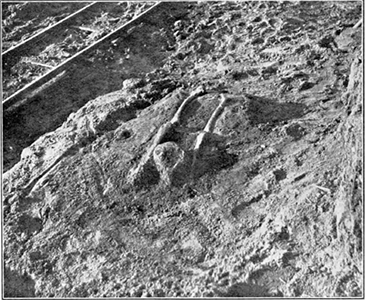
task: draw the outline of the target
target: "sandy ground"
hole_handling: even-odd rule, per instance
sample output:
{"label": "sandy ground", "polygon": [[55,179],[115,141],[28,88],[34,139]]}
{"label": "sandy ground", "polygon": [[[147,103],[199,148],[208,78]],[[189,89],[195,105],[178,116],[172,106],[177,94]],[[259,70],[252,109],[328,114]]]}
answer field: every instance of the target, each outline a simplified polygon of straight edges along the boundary
{"label": "sandy ground", "polygon": [[[363,220],[362,133],[363,115],[361,27],[352,28],[361,19],[361,2],[227,2],[165,4],[154,24],[144,24],[129,33],[120,47],[107,47],[76,72],[16,111],[4,112],[4,164],[3,185],[5,296],[14,297],[202,297],[255,296],[298,297],[354,297],[363,295]],[[176,125],[168,125],[185,99],[201,85],[207,91],[185,106]],[[222,100],[222,94],[230,98],[219,112],[209,132],[204,133],[207,123]],[[171,128],[158,140],[159,129],[165,126]]]}

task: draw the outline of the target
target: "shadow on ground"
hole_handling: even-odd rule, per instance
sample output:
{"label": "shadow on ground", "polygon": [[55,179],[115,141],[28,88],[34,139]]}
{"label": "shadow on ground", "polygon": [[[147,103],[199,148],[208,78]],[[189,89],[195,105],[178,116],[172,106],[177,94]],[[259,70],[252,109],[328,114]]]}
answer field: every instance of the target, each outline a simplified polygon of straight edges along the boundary
{"label": "shadow on ground", "polygon": [[217,295],[220,297],[282,297],[283,295],[270,293],[269,289],[267,287],[255,284],[243,283],[237,283],[228,288],[227,292],[223,292],[216,290]]}
{"label": "shadow on ground", "polygon": [[245,95],[249,99],[246,103],[246,111],[250,121],[252,125],[256,125],[261,123],[276,122],[281,122],[302,117],[307,111],[307,106],[303,104],[299,103],[291,102],[281,103],[273,99],[266,98],[252,95]]}
{"label": "shadow on ground", "polygon": [[9,269],[10,268],[5,268],[4,275],[4,297],[35,297],[35,283],[28,274],[24,274],[26,275],[21,275],[17,272]]}

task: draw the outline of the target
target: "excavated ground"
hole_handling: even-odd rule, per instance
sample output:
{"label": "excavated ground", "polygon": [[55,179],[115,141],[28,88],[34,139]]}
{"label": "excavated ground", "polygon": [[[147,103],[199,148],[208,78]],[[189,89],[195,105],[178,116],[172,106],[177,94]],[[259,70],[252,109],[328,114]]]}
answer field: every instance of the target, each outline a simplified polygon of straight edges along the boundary
{"label": "excavated ground", "polygon": [[[46,73],[50,67],[55,67],[103,37],[110,32],[116,29],[129,21],[153,4],[150,2],[100,2],[85,13],[80,14],[73,24],[53,35],[44,37],[31,48],[27,51],[27,55],[22,57],[13,66],[3,73],[3,99],[7,98],[23,87]],[[73,3],[69,4],[57,3],[52,4],[46,3],[24,3],[26,4],[10,5],[6,11],[11,12],[9,8],[13,8],[14,12],[7,17],[3,22],[8,25],[3,28],[5,32],[11,32],[3,37],[3,41],[14,40],[18,42],[19,34],[23,39],[22,32],[29,30],[29,27],[33,29],[35,34],[39,32],[38,28],[44,28],[65,17],[64,10],[72,12],[71,9],[81,8],[80,3]],[[21,19],[26,16],[30,18],[35,16],[35,18],[30,20],[24,25]],[[49,17],[57,13],[57,16]],[[89,3],[82,3],[85,6]],[[13,25],[18,23],[18,27]],[[24,36],[29,38],[29,34]],[[47,18],[41,19],[46,16]]]}
{"label": "excavated ground", "polygon": [[70,3],[66,5],[62,3],[44,3],[40,2],[36,3],[22,2],[8,2],[6,3],[2,3],[2,50],[4,51],[33,36],[42,30],[52,25],[75,12],[89,3]]}
{"label": "excavated ground", "polygon": [[[69,115],[60,127],[42,135],[23,150],[20,158],[3,176],[5,296],[14,297],[162,297],[239,296],[332,297],[363,296],[363,214],[362,191],[363,56],[361,47],[362,27],[352,28],[361,18],[362,2],[254,2],[220,2],[180,3],[186,13],[152,34],[170,47],[163,64],[132,73],[120,89],[90,101]],[[222,93],[236,96],[220,114],[209,139],[205,141],[205,152],[183,170],[178,184],[165,185],[151,157],[141,170],[143,182],[129,181],[131,172],[138,166],[155,140],[159,128],[171,120],[183,100],[202,84],[209,92],[194,100],[184,109],[178,128],[161,142],[173,142],[189,156],[194,150],[195,142],[218,105]],[[149,55],[142,51],[134,54],[136,61]],[[136,31],[142,42],[144,30]],[[159,57],[155,51],[149,57]],[[214,137],[220,140],[220,145],[214,142]]]}

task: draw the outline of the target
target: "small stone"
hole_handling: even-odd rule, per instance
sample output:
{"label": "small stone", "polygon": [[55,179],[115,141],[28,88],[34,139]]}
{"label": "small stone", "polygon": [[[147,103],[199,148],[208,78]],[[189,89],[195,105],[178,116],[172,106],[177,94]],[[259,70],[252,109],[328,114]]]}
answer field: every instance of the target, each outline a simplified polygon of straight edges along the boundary
{"label": "small stone", "polygon": [[320,269],[321,272],[326,272],[329,270],[324,266],[323,265]]}
{"label": "small stone", "polygon": [[183,22],[180,20],[179,20],[175,22],[174,25],[175,28],[180,29],[183,27]]}

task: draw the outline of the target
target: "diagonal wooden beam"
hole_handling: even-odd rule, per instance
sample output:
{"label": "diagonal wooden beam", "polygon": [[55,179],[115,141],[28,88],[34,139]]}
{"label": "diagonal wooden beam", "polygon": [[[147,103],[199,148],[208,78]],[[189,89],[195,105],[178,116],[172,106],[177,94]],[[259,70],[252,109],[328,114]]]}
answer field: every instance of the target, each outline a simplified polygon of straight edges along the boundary
{"label": "diagonal wooden beam", "polygon": [[102,44],[118,36],[121,32],[126,31],[138,23],[142,22],[145,18],[149,16],[159,8],[166,2],[157,2],[157,3],[133,19],[116,29],[97,41],[93,44],[79,52],[47,73],[24,87],[3,101],[3,109],[7,109],[25,98],[30,95],[34,96],[32,93],[37,89],[51,80],[57,75],[71,67],[78,59],[94,50]]}
{"label": "diagonal wooden beam", "polygon": [[33,47],[34,47],[34,44],[40,41],[44,38],[44,34],[52,35],[61,28],[68,25],[69,23],[74,21],[79,15],[82,12],[90,9],[98,3],[94,2],[79,10],[67,17],[63,19],[51,26],[46,28],[35,35],[24,41],[5,51],[2,55],[2,60],[3,68],[7,70],[17,63],[17,62],[22,55]]}

